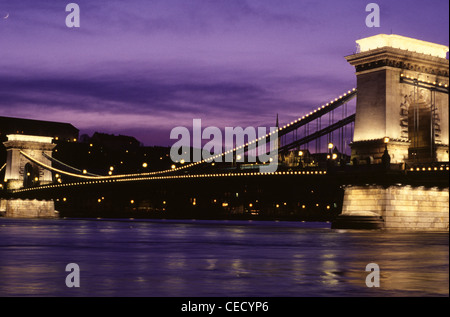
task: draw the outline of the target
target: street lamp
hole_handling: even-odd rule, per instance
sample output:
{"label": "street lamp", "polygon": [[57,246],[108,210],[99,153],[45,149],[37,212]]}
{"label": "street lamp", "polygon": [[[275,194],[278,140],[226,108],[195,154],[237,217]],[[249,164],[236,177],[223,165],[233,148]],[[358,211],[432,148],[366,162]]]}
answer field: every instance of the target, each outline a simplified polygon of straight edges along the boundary
{"label": "street lamp", "polygon": [[299,163],[300,168],[304,167],[303,166],[303,153],[304,155],[303,151],[299,150],[298,154],[300,158],[300,162]]}

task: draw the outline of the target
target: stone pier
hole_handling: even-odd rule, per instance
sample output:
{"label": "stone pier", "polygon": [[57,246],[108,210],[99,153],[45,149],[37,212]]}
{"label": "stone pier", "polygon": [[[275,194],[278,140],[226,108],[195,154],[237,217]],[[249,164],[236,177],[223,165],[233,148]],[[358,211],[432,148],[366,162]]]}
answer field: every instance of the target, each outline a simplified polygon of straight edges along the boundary
{"label": "stone pier", "polygon": [[449,231],[449,188],[442,189],[437,187],[427,188],[422,186],[418,187],[414,187],[407,185],[403,185],[391,186],[387,188],[380,186],[372,185],[374,186],[350,186],[345,189],[343,208],[342,213],[333,224],[333,228],[359,228],[364,227],[367,229],[395,229]]}
{"label": "stone pier", "polygon": [[24,199],[26,200],[18,199],[7,199],[1,200],[0,207],[1,205],[0,211],[5,217],[16,218],[56,218],[60,215],[55,210],[55,206],[53,200],[32,200]]}
{"label": "stone pier", "polygon": [[[418,179],[415,183],[408,181],[408,177],[404,175],[405,183],[415,185],[391,185],[401,183],[390,179],[390,164],[395,164],[406,169],[431,167],[448,161],[449,132],[448,109],[449,62],[446,55],[450,48],[446,46],[392,34],[380,34],[356,41],[359,48],[357,53],[346,57],[347,61],[355,68],[358,90],[353,141],[351,145],[352,153],[351,158],[353,165],[383,164],[386,172],[384,180],[380,174],[377,182],[371,182],[362,173],[358,180],[358,184],[370,183],[362,186],[349,186],[345,189],[342,214],[333,222],[333,228],[346,228],[436,230],[449,230],[449,191],[448,182],[439,185],[444,188],[418,186],[426,183],[430,186],[436,185],[430,174],[428,181]],[[386,186],[370,185],[376,183]]]}
{"label": "stone pier", "polygon": [[0,216],[5,216],[6,212],[6,204],[7,200],[5,199],[0,199]]}

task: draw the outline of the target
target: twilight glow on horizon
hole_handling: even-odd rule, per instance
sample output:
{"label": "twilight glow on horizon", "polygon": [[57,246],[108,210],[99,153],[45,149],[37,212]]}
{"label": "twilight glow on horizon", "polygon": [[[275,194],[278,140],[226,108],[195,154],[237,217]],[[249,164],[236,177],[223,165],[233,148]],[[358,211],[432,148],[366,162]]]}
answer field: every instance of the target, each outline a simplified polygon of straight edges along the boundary
{"label": "twilight glow on horizon", "polygon": [[[5,1],[0,2],[0,115],[40,120],[70,122],[84,133],[91,134],[95,131],[134,136],[146,145],[170,146],[175,142],[169,138],[171,129],[177,126],[192,127],[192,119],[201,119],[204,126],[228,127],[273,126],[278,112],[280,124],[291,121],[356,86],[354,70],[343,57],[355,53],[357,40],[378,34],[395,34],[449,46],[449,3],[445,0],[417,1],[373,1],[380,6],[380,27],[368,28],[365,23],[367,1],[235,0],[132,0],[128,1],[42,0]],[[80,6],[80,28],[68,28],[64,22],[68,14],[64,9],[72,1]]]}

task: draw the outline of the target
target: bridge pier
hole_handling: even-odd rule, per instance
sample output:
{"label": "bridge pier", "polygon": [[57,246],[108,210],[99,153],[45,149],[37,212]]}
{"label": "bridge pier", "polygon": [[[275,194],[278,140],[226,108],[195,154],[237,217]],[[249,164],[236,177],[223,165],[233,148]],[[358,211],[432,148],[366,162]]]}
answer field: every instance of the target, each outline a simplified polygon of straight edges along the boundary
{"label": "bridge pier", "polygon": [[437,187],[427,188],[423,186],[415,187],[408,185],[394,185],[386,188],[378,185],[366,185],[364,186],[349,186],[345,189],[342,214],[333,222],[332,228],[341,229],[367,229],[424,230],[449,231],[449,188],[442,189]]}
{"label": "bridge pier", "polygon": [[53,200],[39,200],[35,199],[31,200],[25,199],[26,200],[18,199],[4,199],[0,204],[0,214],[4,214],[4,217],[15,218],[56,218],[59,216],[57,211],[55,211],[55,206]]}
{"label": "bridge pier", "polygon": [[[7,151],[7,162],[5,172],[6,190],[11,190],[24,188],[52,183],[52,173],[24,157],[20,152],[21,151],[34,158],[51,166],[51,162],[42,154],[44,153],[50,157],[55,144],[52,144],[52,137],[47,137],[17,134],[7,135],[8,140],[3,143]],[[54,218],[58,216],[54,206],[54,200],[41,200],[3,199],[0,204],[0,214],[6,217],[23,218]]]}
{"label": "bridge pier", "polygon": [[0,216],[5,216],[6,214],[6,206],[7,200],[5,199],[0,199]]}
{"label": "bridge pier", "polygon": [[[446,56],[449,47],[396,35],[380,35],[358,40],[359,52],[346,57],[347,61],[355,67],[358,91],[353,141],[351,145],[352,153],[351,158],[354,165],[367,164],[383,164],[388,171],[390,163],[416,166],[417,170],[420,164],[430,165],[441,162],[448,162],[449,133],[448,128],[448,107],[449,62]],[[443,188],[414,185],[392,185],[398,183],[389,180],[388,175],[380,175],[376,184],[386,184],[385,186],[369,185],[347,186],[344,196],[342,213],[333,224],[334,228],[410,229],[419,230],[449,230],[449,194],[448,183],[442,184]],[[371,183],[366,179],[360,178],[358,184]],[[415,183],[422,185],[423,179]]]}

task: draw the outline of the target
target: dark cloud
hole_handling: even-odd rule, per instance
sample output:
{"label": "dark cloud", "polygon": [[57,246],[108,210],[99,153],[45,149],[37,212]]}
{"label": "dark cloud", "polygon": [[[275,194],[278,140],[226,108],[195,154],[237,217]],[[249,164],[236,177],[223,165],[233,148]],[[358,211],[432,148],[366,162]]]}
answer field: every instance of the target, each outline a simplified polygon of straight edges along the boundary
{"label": "dark cloud", "polygon": [[[9,18],[0,22],[0,115],[5,115],[70,122],[86,132],[133,133],[141,135],[145,144],[167,144],[170,131],[175,126],[191,126],[193,118],[201,118],[207,126],[272,126],[278,112],[281,122],[289,122],[355,86],[354,70],[343,57],[353,53],[356,39],[380,33],[396,33],[448,45],[448,2],[396,1],[381,0],[377,2],[382,10],[382,27],[376,30],[365,27],[365,5],[358,0],[340,2],[320,1],[226,0],[157,0],[105,1],[78,0],[81,10],[81,28],[69,29],[64,25],[66,1],[23,0],[5,2],[0,9],[11,13]],[[428,23],[431,16],[435,23]]]}

